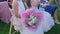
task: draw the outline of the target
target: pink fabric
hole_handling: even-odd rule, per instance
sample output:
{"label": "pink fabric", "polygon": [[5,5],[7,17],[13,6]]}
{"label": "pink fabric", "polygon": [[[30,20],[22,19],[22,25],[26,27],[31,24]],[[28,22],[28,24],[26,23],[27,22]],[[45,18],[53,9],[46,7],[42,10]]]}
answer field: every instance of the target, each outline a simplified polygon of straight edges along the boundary
{"label": "pink fabric", "polygon": [[[34,10],[36,9],[28,9],[26,12],[21,15],[21,17],[23,21],[22,22],[24,26],[25,24],[25,28],[26,27],[31,31],[36,31],[41,22],[41,21],[43,18],[43,14],[40,12]],[[36,24],[34,28],[32,27],[27,24],[28,22],[28,18],[33,12],[33,16],[34,16],[40,20],[36,23]]]}
{"label": "pink fabric", "polygon": [[0,2],[0,20],[1,20],[6,23],[9,23],[10,21],[11,14],[9,10],[9,7],[7,2]]}

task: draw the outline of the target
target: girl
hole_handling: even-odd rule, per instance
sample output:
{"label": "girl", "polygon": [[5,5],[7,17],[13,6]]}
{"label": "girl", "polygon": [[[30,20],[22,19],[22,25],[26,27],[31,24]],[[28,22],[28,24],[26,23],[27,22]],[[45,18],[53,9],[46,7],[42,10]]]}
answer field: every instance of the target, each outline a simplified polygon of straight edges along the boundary
{"label": "girl", "polygon": [[[20,15],[25,12],[25,9],[23,3],[22,3],[22,0],[13,0],[13,16],[12,16],[12,19],[15,19],[12,21],[15,29],[15,30],[19,31],[21,34],[43,34],[43,29],[42,29],[42,26],[39,26],[38,30],[36,31],[36,33],[35,32],[32,32],[27,29],[26,28],[25,25],[22,25],[22,23],[20,22],[20,18],[22,18],[22,17],[20,17]],[[41,32],[40,31],[41,30]],[[31,1],[32,1],[32,0]],[[22,25],[22,26],[21,25]]]}
{"label": "girl", "polygon": [[[44,32],[46,32],[51,29],[52,26],[54,25],[54,22],[49,13],[46,12],[44,14],[43,12],[39,12],[39,10],[38,10],[39,0],[30,0],[31,6],[30,9],[28,9],[26,10],[27,12],[23,12],[23,15],[22,12],[20,12],[21,11],[18,7],[20,7],[21,8],[18,2],[15,6],[15,3],[13,3],[13,14],[14,14],[14,16],[16,18],[17,17],[17,18],[20,18],[20,16],[18,14],[20,14],[21,15],[22,14],[23,16],[21,16],[21,17],[23,20],[22,20],[23,22],[21,23],[20,21],[19,23],[16,23],[16,20],[15,23],[13,23],[15,28],[16,27],[17,29],[19,28],[20,30],[19,31],[21,32],[21,34],[44,34]],[[32,27],[35,27],[35,26],[32,26],[32,24],[29,22],[29,25],[30,25],[29,27],[32,26],[31,29],[27,27],[26,27],[26,25],[28,26],[28,24],[27,24],[24,21],[29,19],[26,19],[27,18],[26,16],[28,16],[27,14],[30,14],[31,11],[34,14],[35,13],[38,14],[39,17],[39,19],[40,17],[43,17],[43,20],[41,22],[39,22],[40,24],[37,29],[35,30],[35,28],[33,30]],[[33,18],[31,22],[33,22],[36,18],[34,19],[33,17],[35,16],[31,16],[31,18]],[[20,27],[20,25],[19,24],[21,24],[22,26]],[[25,24],[22,24],[22,23],[25,23]],[[16,0],[14,2],[16,2]],[[51,19],[49,20],[49,18]],[[39,20],[37,19],[37,21]],[[16,24],[18,24],[17,26]],[[20,13],[17,12],[20,12]],[[14,19],[17,20],[17,19]],[[18,6],[17,5],[18,4]],[[23,17],[23,16],[25,16]],[[17,28],[17,27],[19,27]],[[28,1],[28,0],[27,0]],[[19,11],[20,10],[20,11]],[[32,11],[33,11],[33,12]],[[35,12],[34,11],[35,11]],[[39,13],[38,12],[39,12]],[[37,16],[37,15],[36,15]],[[30,17],[29,17],[30,18]],[[33,19],[34,19],[34,20]]]}
{"label": "girl", "polygon": [[[51,14],[52,16],[54,16],[55,21],[57,24],[59,24],[59,22],[57,17],[57,6],[56,5],[50,5],[50,3],[51,1],[49,0],[48,2],[47,0],[43,0],[44,1],[40,0],[40,4],[41,4],[41,6],[43,6],[44,9],[45,9],[45,11],[46,11]],[[50,2],[49,1],[50,1]]]}

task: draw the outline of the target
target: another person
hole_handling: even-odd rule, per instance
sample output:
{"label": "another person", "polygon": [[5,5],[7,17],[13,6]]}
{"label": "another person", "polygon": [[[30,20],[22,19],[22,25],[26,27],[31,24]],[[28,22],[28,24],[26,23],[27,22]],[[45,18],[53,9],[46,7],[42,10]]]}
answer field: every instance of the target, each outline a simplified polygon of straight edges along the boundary
{"label": "another person", "polygon": [[44,1],[40,0],[41,7],[42,6],[45,10],[45,11],[51,14],[51,16],[53,16],[56,23],[59,24],[58,18],[57,15],[57,8],[59,8],[55,5],[51,5],[49,1],[47,0],[42,0]]}

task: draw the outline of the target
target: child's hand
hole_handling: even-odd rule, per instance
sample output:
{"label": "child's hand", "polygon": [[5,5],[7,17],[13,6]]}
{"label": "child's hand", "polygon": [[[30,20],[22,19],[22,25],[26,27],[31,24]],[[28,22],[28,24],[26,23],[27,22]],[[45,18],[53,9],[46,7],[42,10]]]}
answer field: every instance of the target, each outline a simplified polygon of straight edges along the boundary
{"label": "child's hand", "polygon": [[21,29],[22,25],[21,24],[21,20],[20,19],[15,17],[16,16],[12,16],[11,21],[13,25],[15,30],[18,31]]}
{"label": "child's hand", "polygon": [[18,18],[21,18],[21,16],[19,15],[15,16]]}
{"label": "child's hand", "polygon": [[21,18],[21,16],[17,14],[18,15],[15,14],[16,19],[17,18]]}

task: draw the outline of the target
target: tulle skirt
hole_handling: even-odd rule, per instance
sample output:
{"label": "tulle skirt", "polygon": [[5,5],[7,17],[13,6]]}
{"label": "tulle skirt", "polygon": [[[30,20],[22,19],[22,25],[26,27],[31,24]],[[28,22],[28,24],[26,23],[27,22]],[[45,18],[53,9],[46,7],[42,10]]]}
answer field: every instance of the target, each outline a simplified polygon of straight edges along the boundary
{"label": "tulle skirt", "polygon": [[34,32],[29,31],[26,27],[25,28],[23,24],[23,26],[21,30],[20,29],[21,34],[44,34],[44,32],[48,32],[50,29],[51,31],[51,29],[54,25],[54,21],[51,15],[52,14],[50,14],[47,12],[42,12],[44,16],[43,19],[40,24],[37,30]]}
{"label": "tulle skirt", "polygon": [[15,30],[18,31],[20,30],[22,26],[21,25],[21,19],[16,17],[16,16],[13,15],[11,18],[11,22],[13,25]]}
{"label": "tulle skirt", "polygon": [[48,32],[54,25],[54,21],[50,14],[47,12],[42,13],[44,14],[44,18],[38,28],[35,32],[29,31],[26,27],[25,28],[23,24],[23,26],[21,30],[20,29],[21,34],[44,34],[44,32]]}
{"label": "tulle skirt", "polygon": [[[54,25],[54,21],[50,14],[46,12],[42,13],[44,14],[44,18],[36,31],[34,32],[29,31],[26,27],[25,28],[23,24],[21,27],[21,20],[19,18],[13,17],[14,18],[14,22],[12,19],[15,30],[19,30],[21,34],[44,34],[44,32],[48,32]],[[20,23],[20,27],[19,25]]]}
{"label": "tulle skirt", "polygon": [[[33,31],[31,31],[26,28],[25,25],[21,24],[22,22],[21,21],[24,21],[18,18],[17,18],[14,15],[13,18],[12,18],[13,20],[12,20],[15,30],[19,30],[21,34],[44,34],[44,32],[48,32],[54,26],[54,21],[53,18],[51,16],[48,12],[42,12],[44,17],[43,17],[43,19],[40,24],[36,31],[33,32]],[[14,19],[13,18],[14,18]]]}
{"label": "tulle skirt", "polygon": [[41,25],[42,25],[43,29],[44,32],[48,32],[54,25],[54,21],[50,14],[47,12],[43,12],[44,16],[44,18]]}

